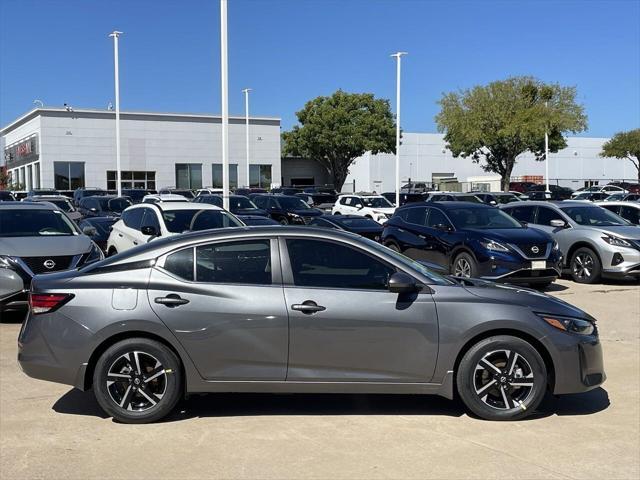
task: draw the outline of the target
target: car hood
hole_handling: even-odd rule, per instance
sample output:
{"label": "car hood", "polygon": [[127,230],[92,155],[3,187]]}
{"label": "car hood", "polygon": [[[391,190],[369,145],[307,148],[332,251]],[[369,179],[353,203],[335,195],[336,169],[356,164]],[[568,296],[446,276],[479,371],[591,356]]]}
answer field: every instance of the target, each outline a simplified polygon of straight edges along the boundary
{"label": "car hood", "polygon": [[523,243],[548,242],[552,241],[550,235],[543,231],[532,228],[515,228],[511,229],[465,229],[480,236],[492,239],[500,242],[509,243]]}
{"label": "car hood", "polygon": [[267,216],[267,214],[266,210],[249,208],[250,209],[237,209],[231,212],[235,215],[250,216]]}
{"label": "car hood", "polygon": [[628,239],[632,239],[636,240],[640,239],[640,227],[636,226],[629,225],[627,226],[617,226],[599,227],[595,227],[602,231],[610,234],[616,236]]}
{"label": "car hood", "polygon": [[477,297],[493,300],[503,303],[510,303],[516,305],[525,305],[535,312],[545,313],[580,318],[585,318],[595,322],[595,319],[585,312],[573,306],[566,302],[533,289],[496,283],[478,279],[466,279],[454,278],[456,281],[460,282],[467,291]]}
{"label": "car hood", "polygon": [[0,253],[6,255],[20,257],[62,256],[69,255],[76,255],[84,253],[90,250],[91,246],[91,241],[89,237],[85,235],[74,235],[72,236],[10,237],[0,238]]}

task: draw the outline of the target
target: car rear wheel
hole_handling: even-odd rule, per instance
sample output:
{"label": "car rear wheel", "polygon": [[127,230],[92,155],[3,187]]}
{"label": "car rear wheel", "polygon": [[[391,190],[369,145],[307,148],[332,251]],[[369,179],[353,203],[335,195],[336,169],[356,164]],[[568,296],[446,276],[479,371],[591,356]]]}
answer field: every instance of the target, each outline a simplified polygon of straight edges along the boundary
{"label": "car rear wheel", "polygon": [[461,361],[456,375],[457,389],[462,400],[469,410],[481,418],[488,420],[516,420],[524,418],[535,410],[543,399],[547,386],[547,371],[543,360],[539,353],[531,344],[517,337],[502,335],[483,339],[467,351]]}
{"label": "car rear wheel", "polygon": [[583,247],[575,251],[571,257],[570,266],[571,274],[574,281],[578,283],[589,284],[596,283],[600,278],[602,270],[601,263],[596,253],[589,248]]}
{"label": "car rear wheel", "polygon": [[453,265],[453,275],[455,276],[468,278],[471,277],[475,277],[477,272],[477,268],[476,263],[474,259],[469,253],[463,252],[458,255],[455,259]]}
{"label": "car rear wheel", "polygon": [[388,241],[390,242],[385,243],[385,246],[396,252],[401,253],[401,250],[398,244],[392,241]]}
{"label": "car rear wheel", "polygon": [[96,364],[93,379],[94,393],[99,404],[108,415],[123,423],[147,423],[159,420],[171,412],[180,398],[182,390],[182,376],[180,362],[174,352],[160,342],[144,338],[133,338],[118,342],[110,347],[101,355]]}

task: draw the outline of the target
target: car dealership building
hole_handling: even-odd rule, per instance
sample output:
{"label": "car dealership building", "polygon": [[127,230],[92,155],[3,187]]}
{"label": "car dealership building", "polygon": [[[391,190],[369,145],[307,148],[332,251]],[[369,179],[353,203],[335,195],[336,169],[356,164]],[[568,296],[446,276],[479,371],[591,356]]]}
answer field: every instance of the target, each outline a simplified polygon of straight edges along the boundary
{"label": "car dealership building", "polygon": [[[12,184],[22,190],[37,188],[55,188],[59,190],[71,190],[81,187],[116,188],[115,111],[102,110],[55,108],[35,108],[0,130],[0,145],[4,154],[4,162]],[[122,111],[120,115],[122,188],[137,188],[156,189],[167,187],[187,188],[222,187],[221,116],[210,115]],[[232,116],[229,121],[230,186],[247,186],[268,187],[281,182],[280,139],[280,118],[251,117],[249,124],[249,180],[247,176],[245,118]]]}

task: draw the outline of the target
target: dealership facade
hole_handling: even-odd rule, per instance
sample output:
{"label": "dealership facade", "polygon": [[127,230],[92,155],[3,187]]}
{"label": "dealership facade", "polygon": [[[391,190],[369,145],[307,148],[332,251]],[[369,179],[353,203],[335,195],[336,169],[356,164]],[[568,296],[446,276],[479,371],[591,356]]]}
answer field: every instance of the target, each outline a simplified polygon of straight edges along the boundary
{"label": "dealership facade", "polygon": [[[55,108],[36,108],[0,130],[1,143],[5,166],[15,189],[54,188],[61,190],[71,190],[82,187],[116,188],[115,111],[99,110]],[[221,117],[209,115],[139,112],[120,112],[122,188],[138,188],[157,189],[165,187],[189,188],[222,187]],[[273,184],[280,184],[280,118],[253,117],[249,118],[249,180],[247,175],[245,118],[232,116],[229,120],[229,157],[231,186],[252,186],[269,188]]]}

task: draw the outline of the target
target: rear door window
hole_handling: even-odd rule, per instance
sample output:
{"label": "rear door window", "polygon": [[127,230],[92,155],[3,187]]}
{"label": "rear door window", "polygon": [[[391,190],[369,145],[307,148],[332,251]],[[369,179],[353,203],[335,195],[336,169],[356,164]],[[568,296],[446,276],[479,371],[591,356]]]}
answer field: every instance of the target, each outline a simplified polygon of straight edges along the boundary
{"label": "rear door window", "polygon": [[537,217],[536,224],[541,225],[550,226],[552,220],[563,220],[561,215],[552,209],[547,207],[538,207],[538,212]]}
{"label": "rear door window", "polygon": [[128,227],[140,231],[145,208],[134,208],[123,212],[122,217],[123,223]]}
{"label": "rear door window", "polygon": [[505,209],[506,212],[517,220],[521,222],[534,223],[535,206],[519,206],[511,208]]}
{"label": "rear door window", "polygon": [[271,252],[270,239],[253,239],[248,240],[218,243],[196,247],[196,281],[210,283],[242,284],[257,285],[272,285]]}
{"label": "rear door window", "polygon": [[429,209],[429,213],[427,222],[427,226],[431,228],[436,228],[440,225],[451,226],[450,222],[444,214],[444,213],[437,209],[436,208]]}

